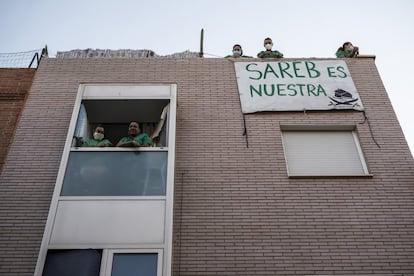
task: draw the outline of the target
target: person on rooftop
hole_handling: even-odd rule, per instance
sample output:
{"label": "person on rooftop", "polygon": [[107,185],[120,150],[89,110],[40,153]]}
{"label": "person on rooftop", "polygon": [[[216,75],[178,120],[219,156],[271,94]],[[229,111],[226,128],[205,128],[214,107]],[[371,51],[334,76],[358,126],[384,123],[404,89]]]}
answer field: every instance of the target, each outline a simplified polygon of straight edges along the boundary
{"label": "person on rooftop", "polygon": [[280,52],[276,50],[272,51],[273,43],[271,38],[265,38],[264,41],[264,46],[266,50],[267,51],[262,51],[257,54],[257,57],[260,58],[282,58],[283,56],[284,55]]}
{"label": "person on rooftop", "polygon": [[339,47],[336,53],[336,57],[339,58],[352,58],[356,57],[359,53],[359,47],[356,46],[354,47],[351,42],[347,42],[343,43],[342,47]]}
{"label": "person on rooftop", "polygon": [[235,44],[233,47],[232,51],[232,55],[228,55],[224,57],[226,58],[251,58],[253,57],[243,55],[243,51],[241,45],[239,44]]}

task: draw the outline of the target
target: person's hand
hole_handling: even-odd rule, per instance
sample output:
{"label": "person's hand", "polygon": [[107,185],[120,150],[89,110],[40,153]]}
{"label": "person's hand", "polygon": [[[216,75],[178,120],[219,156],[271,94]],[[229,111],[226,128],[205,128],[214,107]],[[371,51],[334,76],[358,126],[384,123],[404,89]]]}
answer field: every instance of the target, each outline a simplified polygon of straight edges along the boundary
{"label": "person's hand", "polygon": [[139,147],[140,145],[137,141],[133,140],[132,142],[131,140],[131,145],[134,147]]}

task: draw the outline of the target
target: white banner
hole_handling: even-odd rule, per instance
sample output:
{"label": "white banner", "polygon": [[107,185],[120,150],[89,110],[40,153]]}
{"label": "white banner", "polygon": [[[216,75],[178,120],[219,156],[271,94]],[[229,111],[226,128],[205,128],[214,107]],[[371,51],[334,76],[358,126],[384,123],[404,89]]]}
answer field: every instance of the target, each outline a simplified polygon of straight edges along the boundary
{"label": "white banner", "polygon": [[343,60],[302,61],[283,61],[261,62],[234,62],[242,109],[242,113],[250,113],[262,111],[294,111],[315,110],[348,109],[363,110],[363,106],[346,64]]}

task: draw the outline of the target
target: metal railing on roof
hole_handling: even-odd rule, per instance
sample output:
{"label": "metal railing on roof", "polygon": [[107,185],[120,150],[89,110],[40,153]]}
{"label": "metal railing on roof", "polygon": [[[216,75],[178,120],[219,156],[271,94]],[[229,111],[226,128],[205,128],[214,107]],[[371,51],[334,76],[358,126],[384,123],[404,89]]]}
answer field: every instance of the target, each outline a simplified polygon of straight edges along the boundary
{"label": "metal railing on roof", "polygon": [[42,58],[48,56],[47,46],[41,49],[37,49],[29,51],[22,52],[8,53],[0,53],[0,68],[33,68],[37,69],[39,66]]}

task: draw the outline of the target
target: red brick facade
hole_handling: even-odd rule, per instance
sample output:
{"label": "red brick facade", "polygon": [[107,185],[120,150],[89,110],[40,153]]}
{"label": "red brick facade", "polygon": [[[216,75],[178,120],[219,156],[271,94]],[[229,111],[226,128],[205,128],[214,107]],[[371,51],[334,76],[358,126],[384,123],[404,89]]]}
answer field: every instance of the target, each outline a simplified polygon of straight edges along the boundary
{"label": "red brick facade", "polygon": [[10,144],[12,141],[17,122],[21,111],[24,105],[25,99],[28,93],[34,77],[35,69],[9,69],[1,68],[0,71],[0,139],[2,142],[0,148],[0,172],[1,172]]}
{"label": "red brick facade", "polygon": [[[292,112],[266,112],[245,115],[249,147],[243,134],[243,121],[233,63],[228,59],[44,59],[39,68],[0,179],[0,275],[29,275],[33,274],[76,95],[80,83],[177,83],[177,114],[175,191],[173,249],[173,275],[261,275],[394,274],[414,275],[414,161],[372,58],[346,59],[346,61],[365,108],[373,132],[371,132],[362,112],[354,111]],[[280,125],[342,125],[355,125],[371,177],[288,178],[282,142]],[[375,145],[372,134],[380,146]]]}

